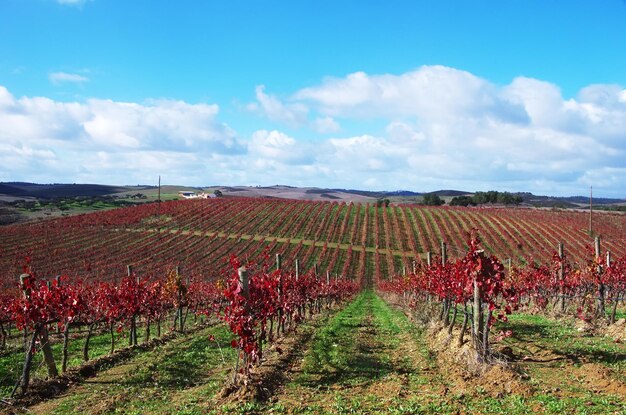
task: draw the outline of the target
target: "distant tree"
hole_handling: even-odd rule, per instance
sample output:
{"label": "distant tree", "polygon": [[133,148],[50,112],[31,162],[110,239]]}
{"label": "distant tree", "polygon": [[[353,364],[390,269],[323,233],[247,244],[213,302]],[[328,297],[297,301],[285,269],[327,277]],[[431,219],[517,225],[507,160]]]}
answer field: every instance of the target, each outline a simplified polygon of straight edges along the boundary
{"label": "distant tree", "polygon": [[423,203],[424,205],[433,206],[439,206],[445,204],[445,200],[444,202],[437,194],[433,193],[428,193],[423,196]]}
{"label": "distant tree", "polygon": [[515,195],[509,192],[488,191],[486,192],[476,192],[472,198],[474,203],[477,204],[497,203],[504,204],[519,204],[523,202],[523,199],[520,195],[516,194]]}
{"label": "distant tree", "polygon": [[468,206],[470,205],[475,206],[476,204],[473,199],[473,198],[469,196],[464,195],[462,196],[453,197],[449,203],[450,206]]}
{"label": "distant tree", "polygon": [[390,200],[388,198],[384,198],[386,199],[383,199],[384,206],[387,207],[390,205]]}
{"label": "distant tree", "polygon": [[217,189],[213,192],[216,197],[221,197],[223,196],[222,192],[218,189]]}

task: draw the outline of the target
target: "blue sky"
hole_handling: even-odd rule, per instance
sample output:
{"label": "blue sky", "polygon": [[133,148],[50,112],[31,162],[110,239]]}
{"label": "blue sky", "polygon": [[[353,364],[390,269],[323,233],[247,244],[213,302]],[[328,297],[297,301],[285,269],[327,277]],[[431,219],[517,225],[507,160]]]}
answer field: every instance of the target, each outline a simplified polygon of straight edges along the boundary
{"label": "blue sky", "polygon": [[0,181],[25,180],[45,182],[152,183],[160,173],[168,183],[196,185],[223,184],[266,185],[270,184],[426,191],[447,188],[474,190],[497,189],[559,195],[585,194],[591,184],[598,195],[626,197],[626,3],[621,0],[583,1],[500,0],[496,1],[243,1],[1,0],[0,5]]}

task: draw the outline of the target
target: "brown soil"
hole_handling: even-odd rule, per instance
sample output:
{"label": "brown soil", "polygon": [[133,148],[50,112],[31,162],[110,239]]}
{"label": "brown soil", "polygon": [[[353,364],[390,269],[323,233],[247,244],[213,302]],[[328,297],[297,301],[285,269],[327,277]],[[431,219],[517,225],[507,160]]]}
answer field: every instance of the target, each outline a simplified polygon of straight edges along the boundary
{"label": "brown soil", "polygon": [[439,366],[456,385],[456,389],[465,394],[476,396],[486,393],[493,397],[501,397],[507,394],[515,394],[527,397],[532,395],[532,388],[527,382],[523,380],[524,376],[516,371],[514,367],[503,361],[497,361],[487,364],[477,364],[476,354],[470,342],[466,341],[460,348],[457,344],[459,329],[454,329],[450,337],[447,330],[438,325],[433,325],[429,330],[430,347],[436,354]]}
{"label": "brown soil", "polygon": [[613,341],[620,343],[626,343],[626,319],[623,318],[618,320],[613,324],[609,325],[601,331],[604,335],[613,339]]}
{"label": "brown soil", "polygon": [[586,388],[594,392],[606,393],[626,397],[626,384],[618,380],[610,369],[600,364],[594,363],[589,363],[587,364],[583,364],[576,372],[576,376],[579,381],[585,384]]}
{"label": "brown soil", "polygon": [[263,360],[251,370],[251,377],[245,384],[238,387],[231,384],[225,386],[218,395],[217,404],[222,405],[235,402],[255,401],[260,402],[268,401],[285,382],[288,375],[300,362],[312,336],[317,328],[326,321],[327,314],[317,314],[307,325],[300,327],[284,336],[274,340],[270,347],[264,350]]}

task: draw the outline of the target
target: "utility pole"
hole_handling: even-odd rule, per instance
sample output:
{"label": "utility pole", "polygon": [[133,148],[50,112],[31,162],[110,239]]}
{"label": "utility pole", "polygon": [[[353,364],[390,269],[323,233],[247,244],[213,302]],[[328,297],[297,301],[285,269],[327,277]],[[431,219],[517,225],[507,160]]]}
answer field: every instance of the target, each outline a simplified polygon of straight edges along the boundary
{"label": "utility pole", "polygon": [[593,235],[593,186],[589,186],[589,236]]}
{"label": "utility pole", "polygon": [[161,214],[160,216],[161,197],[161,177],[159,174],[158,181],[158,198],[157,203],[158,201],[158,217],[160,218]]}

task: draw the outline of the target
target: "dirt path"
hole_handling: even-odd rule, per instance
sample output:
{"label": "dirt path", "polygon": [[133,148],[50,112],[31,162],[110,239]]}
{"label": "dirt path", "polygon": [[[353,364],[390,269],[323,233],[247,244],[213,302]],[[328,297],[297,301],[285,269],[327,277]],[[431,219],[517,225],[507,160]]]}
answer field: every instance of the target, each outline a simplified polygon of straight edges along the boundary
{"label": "dirt path", "polygon": [[412,413],[414,409],[430,404],[436,396],[439,402],[448,389],[418,336],[412,335],[416,329],[409,330],[409,322],[402,314],[389,308],[381,299],[371,292],[365,292],[316,333],[307,351],[288,370],[286,377],[288,381],[267,406],[258,409],[258,413],[270,412],[323,414],[328,413],[389,413],[391,408],[399,409],[403,413]]}

